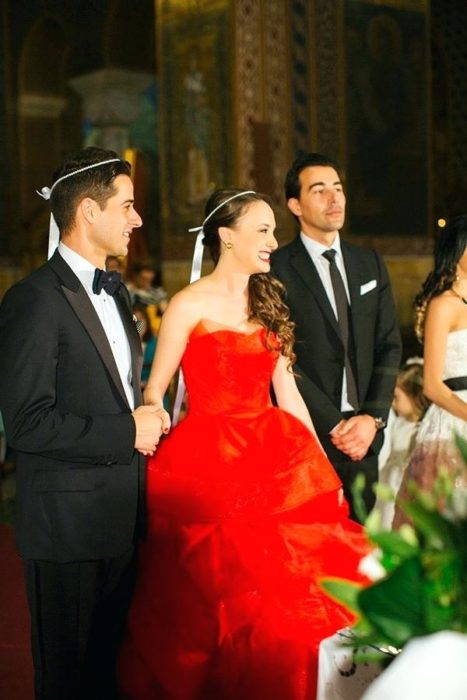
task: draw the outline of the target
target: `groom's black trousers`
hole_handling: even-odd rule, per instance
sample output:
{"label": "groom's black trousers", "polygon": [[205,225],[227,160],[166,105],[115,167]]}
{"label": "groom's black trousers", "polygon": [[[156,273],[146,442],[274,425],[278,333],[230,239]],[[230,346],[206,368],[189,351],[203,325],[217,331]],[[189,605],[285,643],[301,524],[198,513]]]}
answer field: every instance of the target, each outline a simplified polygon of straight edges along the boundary
{"label": "groom's black trousers", "polygon": [[35,671],[35,700],[114,700],[118,697],[115,678],[115,662],[133,588],[135,573],[134,547],[119,558],[94,561],[59,563],[44,561],[25,561],[26,588],[31,616],[31,642]]}

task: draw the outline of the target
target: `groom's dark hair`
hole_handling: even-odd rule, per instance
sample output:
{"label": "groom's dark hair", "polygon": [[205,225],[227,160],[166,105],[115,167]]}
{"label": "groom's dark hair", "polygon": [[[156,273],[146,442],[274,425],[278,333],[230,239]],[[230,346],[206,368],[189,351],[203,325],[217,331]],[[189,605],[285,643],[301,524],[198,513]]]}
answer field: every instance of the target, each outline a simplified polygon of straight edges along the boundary
{"label": "groom's dark hair", "polygon": [[54,173],[53,183],[66,175],[87,167],[112,159],[118,159],[100,166],[93,167],[66,178],[57,184],[53,190],[50,199],[52,212],[61,234],[70,230],[75,222],[76,210],[79,203],[84,197],[89,197],[97,202],[101,209],[105,208],[107,200],[116,192],[114,181],[119,174],[130,175],[131,167],[127,161],[122,160],[115,151],[95,147],[88,147],[75,154],[69,156],[64,162],[60,169]]}

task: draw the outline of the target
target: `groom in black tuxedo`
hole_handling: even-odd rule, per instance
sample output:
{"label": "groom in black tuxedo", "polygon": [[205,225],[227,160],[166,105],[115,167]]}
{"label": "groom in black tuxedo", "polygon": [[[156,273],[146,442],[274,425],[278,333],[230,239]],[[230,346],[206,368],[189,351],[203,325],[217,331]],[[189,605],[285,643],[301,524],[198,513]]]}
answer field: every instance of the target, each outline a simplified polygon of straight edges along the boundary
{"label": "groom in black tuxedo", "polygon": [[66,161],[55,177],[51,192],[44,188],[60,233],[60,244],[48,263],[8,290],[0,308],[0,408],[3,413],[8,443],[15,450],[17,469],[16,543],[24,562],[28,600],[30,609],[36,698],[41,700],[104,699],[117,697],[114,676],[115,655],[131,592],[135,540],[143,513],[144,455],[152,453],[166,424],[166,415],[140,405],[141,346],[129,304],[129,296],[117,273],[104,274],[106,255],[126,255],[131,234],[143,222],[134,207],[130,166],[111,151],[90,147]]}
{"label": "groom in black tuxedo", "polygon": [[345,218],[345,197],[341,180],[334,163],[323,155],[301,153],[286,175],[285,192],[288,207],[298,222],[300,230],[296,238],[273,255],[272,272],[285,285],[291,316],[295,323],[298,384],[326,453],[341,479],[354,518],[351,487],[356,475],[362,472],[366,478],[366,486],[363,494],[367,511],[371,510],[375,500],[373,488],[378,476],[377,456],[382,443],[383,431],[392,400],[395,381],[401,354],[400,337],[388,275],[382,258],[374,251],[353,245],[340,239],[339,233]]}

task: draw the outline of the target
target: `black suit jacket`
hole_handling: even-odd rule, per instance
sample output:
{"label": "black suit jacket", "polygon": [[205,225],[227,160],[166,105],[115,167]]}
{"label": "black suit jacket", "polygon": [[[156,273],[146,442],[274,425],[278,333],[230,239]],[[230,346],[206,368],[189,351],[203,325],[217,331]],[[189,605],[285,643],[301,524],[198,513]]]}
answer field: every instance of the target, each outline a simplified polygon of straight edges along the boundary
{"label": "black suit jacket", "polygon": [[[325,437],[341,419],[341,400],[344,360],[344,349],[337,321],[317,271],[299,236],[273,254],[272,272],[285,286],[292,319],[295,323],[298,384],[319,435]],[[386,418],[392,400],[395,381],[401,357],[401,342],[389,280],[383,260],[376,252],[341,241],[341,246],[351,298],[351,327],[355,351],[356,378],[360,403],[359,412]],[[377,451],[381,437],[374,444]]]}
{"label": "black suit jacket", "polygon": [[[0,309],[0,408],[3,414],[8,442],[16,452],[17,472],[17,544],[22,557],[60,562],[108,558],[122,554],[130,547],[135,535],[143,460],[134,449],[135,425],[111,349],[103,328],[88,296],[78,279],[57,251],[49,262],[7,291]],[[130,310],[126,288],[122,285],[116,299],[131,348],[135,403],[140,404],[141,343]]]}

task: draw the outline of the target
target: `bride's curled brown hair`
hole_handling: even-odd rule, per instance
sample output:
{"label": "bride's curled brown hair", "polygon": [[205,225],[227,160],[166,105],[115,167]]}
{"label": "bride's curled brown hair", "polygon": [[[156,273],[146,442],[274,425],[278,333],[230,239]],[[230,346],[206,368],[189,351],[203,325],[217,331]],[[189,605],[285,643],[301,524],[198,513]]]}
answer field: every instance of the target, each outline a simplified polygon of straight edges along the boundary
{"label": "bride's curled brown hair", "polygon": [[[250,276],[249,281],[249,299],[248,320],[256,322],[266,328],[268,332],[276,334],[281,344],[281,352],[289,361],[289,368],[294,364],[296,358],[293,351],[294,337],[294,324],[290,319],[290,313],[285,301],[285,287],[269,273],[258,273]],[[273,208],[269,196],[259,193],[246,191],[241,189],[232,188],[216,190],[207,201],[205,211],[205,218],[211,215],[204,225],[204,245],[209,248],[212,259],[216,265],[220,256],[220,246],[219,227],[225,227],[235,229],[239,220],[253,202],[263,201]]]}

